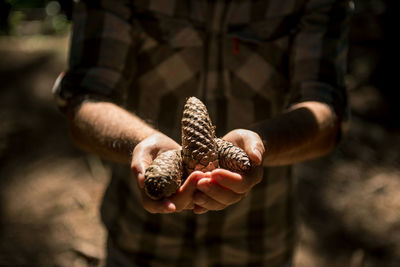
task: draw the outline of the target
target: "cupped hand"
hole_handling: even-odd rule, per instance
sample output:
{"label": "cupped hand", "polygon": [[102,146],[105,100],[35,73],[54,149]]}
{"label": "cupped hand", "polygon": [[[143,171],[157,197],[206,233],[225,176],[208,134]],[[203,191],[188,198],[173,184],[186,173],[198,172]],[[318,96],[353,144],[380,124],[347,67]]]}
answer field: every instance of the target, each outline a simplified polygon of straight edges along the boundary
{"label": "cupped hand", "polygon": [[136,181],[141,193],[142,202],[144,209],[151,213],[167,213],[178,212],[187,209],[193,209],[194,206],[193,201],[193,195],[196,189],[197,181],[204,177],[204,173],[200,172],[195,172],[188,176],[184,183],[173,196],[160,200],[152,200],[144,193],[144,186],[145,172],[148,167],[157,156],[163,152],[170,150],[179,149],[181,148],[174,140],[161,133],[157,133],[148,137],[138,144],[135,148],[132,155],[131,168],[132,174]]}
{"label": "cupped hand", "polygon": [[200,214],[208,211],[209,210],[221,210],[241,200],[249,193],[252,188],[262,180],[263,171],[262,164],[263,157],[265,150],[261,139],[258,134],[249,130],[237,129],[230,132],[223,137],[223,139],[231,142],[245,151],[251,160],[252,168],[250,171],[244,174],[235,173],[224,169],[216,169],[211,172],[206,174],[206,177],[200,179],[197,183],[197,192],[194,193],[193,200],[195,205],[194,212]]}

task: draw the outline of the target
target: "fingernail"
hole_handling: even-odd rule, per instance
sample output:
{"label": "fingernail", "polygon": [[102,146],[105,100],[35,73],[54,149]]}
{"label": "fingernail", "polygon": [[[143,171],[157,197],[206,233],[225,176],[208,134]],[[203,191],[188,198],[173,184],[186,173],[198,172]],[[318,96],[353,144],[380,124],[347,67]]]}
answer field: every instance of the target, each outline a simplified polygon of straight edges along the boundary
{"label": "fingernail", "polygon": [[200,215],[208,212],[208,210],[206,209],[202,209],[204,210],[198,210],[194,211],[194,213]]}
{"label": "fingernail", "polygon": [[171,202],[167,204],[166,207],[166,211],[169,212],[174,212],[176,209],[176,207],[174,203]]}
{"label": "fingernail", "polygon": [[206,201],[202,196],[201,194],[195,194],[193,198],[194,203],[198,205],[202,205],[206,203]]}
{"label": "fingernail", "polygon": [[194,200],[195,204],[200,205],[200,206],[205,204],[207,202],[203,199],[198,199]]}

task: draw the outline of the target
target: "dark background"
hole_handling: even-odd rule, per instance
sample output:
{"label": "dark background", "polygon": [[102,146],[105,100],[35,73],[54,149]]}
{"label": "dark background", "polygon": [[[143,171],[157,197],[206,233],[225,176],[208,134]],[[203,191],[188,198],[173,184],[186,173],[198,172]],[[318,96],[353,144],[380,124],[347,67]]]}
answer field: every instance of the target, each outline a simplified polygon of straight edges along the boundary
{"label": "dark background", "polygon": [[[98,218],[98,204],[110,174],[109,167],[94,155],[87,155],[74,148],[68,137],[67,129],[63,118],[57,110],[51,94],[52,85],[57,76],[66,66],[69,37],[70,2],[0,0],[0,261],[0,266],[98,266],[103,264],[104,231]],[[374,0],[357,0],[351,29],[347,81],[352,115],[348,130],[338,148],[326,157],[296,166],[299,189],[300,240],[296,258],[296,267],[347,267],[400,267],[400,149],[399,90],[397,84],[397,51],[394,40],[398,32],[394,17],[394,1]]]}

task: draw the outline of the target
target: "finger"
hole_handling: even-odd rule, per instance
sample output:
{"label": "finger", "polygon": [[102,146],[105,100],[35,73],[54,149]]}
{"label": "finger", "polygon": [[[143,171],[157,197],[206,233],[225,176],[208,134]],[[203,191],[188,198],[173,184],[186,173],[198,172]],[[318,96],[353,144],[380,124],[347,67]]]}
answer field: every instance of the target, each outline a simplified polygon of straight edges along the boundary
{"label": "finger", "polygon": [[262,161],[262,157],[265,151],[265,149],[262,141],[260,137],[257,133],[250,131],[244,130],[245,132],[241,135],[242,141],[241,140],[242,145],[242,149],[247,153],[251,160],[254,165],[260,165]]}
{"label": "finger", "polygon": [[258,166],[262,163],[263,155],[265,151],[264,145],[258,135],[256,136],[252,136],[252,138],[249,138],[245,144],[244,150],[248,155],[254,165]]}
{"label": "finger", "polygon": [[[242,194],[239,194],[219,185],[219,184],[215,182],[210,178],[206,178],[199,180],[197,184],[197,189],[203,193],[210,198],[215,200],[216,201],[225,205],[230,205],[239,201],[243,196]],[[201,203],[196,202],[196,199],[194,199],[195,204],[197,204],[210,209],[207,205],[201,205]]]}
{"label": "finger", "polygon": [[263,173],[263,166],[258,166],[253,169],[245,175],[237,174],[239,173],[234,173],[224,169],[218,169],[214,170],[211,174],[212,179],[220,185],[240,194],[245,194],[255,185],[262,181]]}
{"label": "finger", "polygon": [[153,160],[152,154],[148,152],[150,148],[142,147],[141,146],[135,148],[132,155],[131,170],[133,174],[137,179],[138,184],[140,188],[144,188],[144,183],[145,177],[144,175],[147,168],[151,163]]}
{"label": "finger", "polygon": [[240,174],[236,173],[223,169],[216,169],[211,172],[211,177],[213,181],[214,181],[221,186],[226,188],[236,193],[241,194],[246,193],[249,189],[249,187],[243,176]]}
{"label": "finger", "polygon": [[197,181],[205,177],[205,173],[198,171],[195,172],[191,173],[187,178],[182,186],[178,189],[177,193],[172,196],[169,198],[172,203],[176,206],[176,211],[180,211],[184,209],[189,206],[192,203],[193,199],[193,195],[197,189]]}
{"label": "finger", "polygon": [[199,214],[203,214],[209,211],[207,209],[197,205],[195,205],[193,209],[193,212],[196,214],[201,215]]}
{"label": "finger", "polygon": [[248,130],[241,129],[237,129],[227,134],[223,139],[231,142],[243,149],[247,153],[254,165],[259,165],[262,163],[262,159],[265,149],[262,140],[259,135],[255,132]]}
{"label": "finger", "polygon": [[192,200],[186,207],[183,208],[186,210],[193,210],[195,206],[195,205]]}
{"label": "finger", "polygon": [[195,192],[193,197],[193,201],[195,204],[196,205],[208,210],[221,210],[225,208],[226,208],[227,205],[224,204],[217,201],[216,200],[209,197],[205,194],[199,191],[198,191],[196,192]]}
{"label": "finger", "polygon": [[169,199],[157,200],[153,200],[148,197],[143,191],[141,191],[142,199],[142,204],[145,210],[151,213],[159,213],[163,214],[175,212],[176,211],[176,207],[174,203],[172,203]]}

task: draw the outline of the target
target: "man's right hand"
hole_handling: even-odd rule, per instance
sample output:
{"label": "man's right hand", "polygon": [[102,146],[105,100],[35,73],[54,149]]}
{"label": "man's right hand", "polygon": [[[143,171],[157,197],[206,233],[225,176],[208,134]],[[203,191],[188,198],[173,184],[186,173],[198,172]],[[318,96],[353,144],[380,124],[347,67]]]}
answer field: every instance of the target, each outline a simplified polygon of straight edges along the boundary
{"label": "man's right hand", "polygon": [[144,209],[151,213],[167,213],[178,212],[187,209],[193,209],[193,195],[196,190],[197,181],[205,177],[205,174],[201,172],[194,172],[186,179],[184,183],[174,195],[168,198],[156,201],[149,198],[144,191],[144,175],[146,170],[153,160],[161,153],[169,150],[180,149],[182,148],[173,140],[167,136],[161,133],[158,133],[151,135],[138,144],[133,151],[131,165],[133,176],[136,180],[140,190]]}

